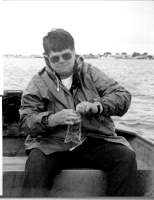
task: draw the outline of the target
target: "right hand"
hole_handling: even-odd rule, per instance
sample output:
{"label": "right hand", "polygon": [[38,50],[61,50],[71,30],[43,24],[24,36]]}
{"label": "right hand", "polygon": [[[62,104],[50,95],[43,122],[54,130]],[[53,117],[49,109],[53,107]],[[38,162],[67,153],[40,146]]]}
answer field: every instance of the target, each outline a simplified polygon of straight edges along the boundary
{"label": "right hand", "polygon": [[79,103],[76,108],[77,112],[84,114],[89,113],[94,113],[94,114],[98,112],[98,108],[97,105],[100,105],[102,107],[101,103],[97,102],[92,103],[90,102],[84,101],[80,103]]}
{"label": "right hand", "polygon": [[74,122],[79,120],[80,118],[80,117],[77,113],[77,112],[72,109],[63,109],[63,110],[58,112],[54,114],[49,115],[48,120],[48,122],[49,126],[53,127],[59,125],[67,125],[71,124],[70,125],[74,124]]}

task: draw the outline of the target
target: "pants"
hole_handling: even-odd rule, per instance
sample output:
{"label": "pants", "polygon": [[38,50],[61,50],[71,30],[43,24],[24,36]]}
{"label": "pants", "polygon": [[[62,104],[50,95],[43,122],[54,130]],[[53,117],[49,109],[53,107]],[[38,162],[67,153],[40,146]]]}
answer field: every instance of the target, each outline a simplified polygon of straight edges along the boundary
{"label": "pants", "polygon": [[100,170],[107,172],[107,192],[106,196],[135,196],[135,179],[137,171],[137,166],[135,153],[124,145],[115,143],[111,143],[103,140],[91,138],[87,138],[87,140],[83,144],[71,151],[56,152],[49,155],[46,155],[38,149],[33,149],[30,153],[26,163],[24,180],[22,193],[22,197],[47,197],[51,189],[54,176],[59,173],[62,169],[76,167],[101,169]]}

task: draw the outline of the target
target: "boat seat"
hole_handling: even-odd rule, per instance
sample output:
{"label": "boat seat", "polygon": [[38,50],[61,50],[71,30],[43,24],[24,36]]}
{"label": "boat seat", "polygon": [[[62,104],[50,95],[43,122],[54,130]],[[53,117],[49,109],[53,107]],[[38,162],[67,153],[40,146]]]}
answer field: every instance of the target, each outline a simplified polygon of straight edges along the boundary
{"label": "boat seat", "polygon": [[[49,197],[96,197],[105,196],[106,192],[106,175],[103,171],[95,169],[83,169],[79,168],[81,169],[67,169],[63,170],[55,177],[52,189],[50,192]],[[24,170],[25,164],[27,157],[3,157],[3,197],[20,197],[21,195],[22,183],[24,174]]]}
{"label": "boat seat", "polygon": [[[107,184],[106,173],[100,170],[94,169],[83,169],[67,169],[63,170],[55,177],[54,181],[53,186],[50,192],[49,197],[99,197],[106,195],[106,190]],[[21,197],[22,182],[23,182],[25,164],[27,157],[3,157],[3,197]],[[137,175],[137,179],[136,196],[144,196],[149,197],[154,196],[154,170],[147,168],[147,166],[139,160],[137,160],[138,171]]]}

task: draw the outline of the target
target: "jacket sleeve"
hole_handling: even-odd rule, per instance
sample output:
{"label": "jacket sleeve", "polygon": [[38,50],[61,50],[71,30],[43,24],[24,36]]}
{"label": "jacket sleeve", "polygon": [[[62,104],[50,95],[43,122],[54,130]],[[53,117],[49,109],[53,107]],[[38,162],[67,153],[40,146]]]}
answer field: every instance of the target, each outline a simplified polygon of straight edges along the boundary
{"label": "jacket sleeve", "polygon": [[34,83],[30,83],[29,87],[27,87],[27,88],[23,94],[21,100],[21,105],[19,110],[20,116],[20,125],[23,130],[29,135],[34,136],[36,136],[49,131],[50,129],[46,124],[44,121],[45,117],[46,117],[53,113],[52,111],[46,111],[46,107],[45,102],[41,96],[38,89],[37,88]]}
{"label": "jacket sleeve", "polygon": [[116,81],[114,79],[110,78],[103,72],[97,68],[95,67],[90,67],[90,68],[89,72],[92,80],[99,94],[99,96],[96,100],[100,102],[102,104],[103,108],[102,116],[103,115],[107,117],[112,116],[122,116],[126,113],[130,106],[131,100],[131,95],[129,91],[128,91],[123,87]]}

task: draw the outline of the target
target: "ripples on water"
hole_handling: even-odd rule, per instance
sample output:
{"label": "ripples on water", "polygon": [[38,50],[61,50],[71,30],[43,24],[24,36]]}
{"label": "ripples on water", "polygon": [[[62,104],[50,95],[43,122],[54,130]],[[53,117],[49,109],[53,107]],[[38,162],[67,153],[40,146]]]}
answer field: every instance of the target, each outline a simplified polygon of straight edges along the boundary
{"label": "ripples on water", "polygon": [[[128,112],[122,117],[112,117],[115,121],[120,123],[153,140],[154,140],[154,60],[135,60],[129,59],[131,60],[117,59],[118,60],[110,59],[88,59],[87,62],[91,63],[105,72],[109,76],[113,78],[119,82],[123,86],[131,92],[132,96],[132,101],[131,106]],[[32,58],[4,58],[3,73],[4,84],[3,89],[6,90],[11,89],[15,89],[24,90],[32,76],[38,72],[41,68],[45,66],[44,60],[40,58],[30,59]]]}

